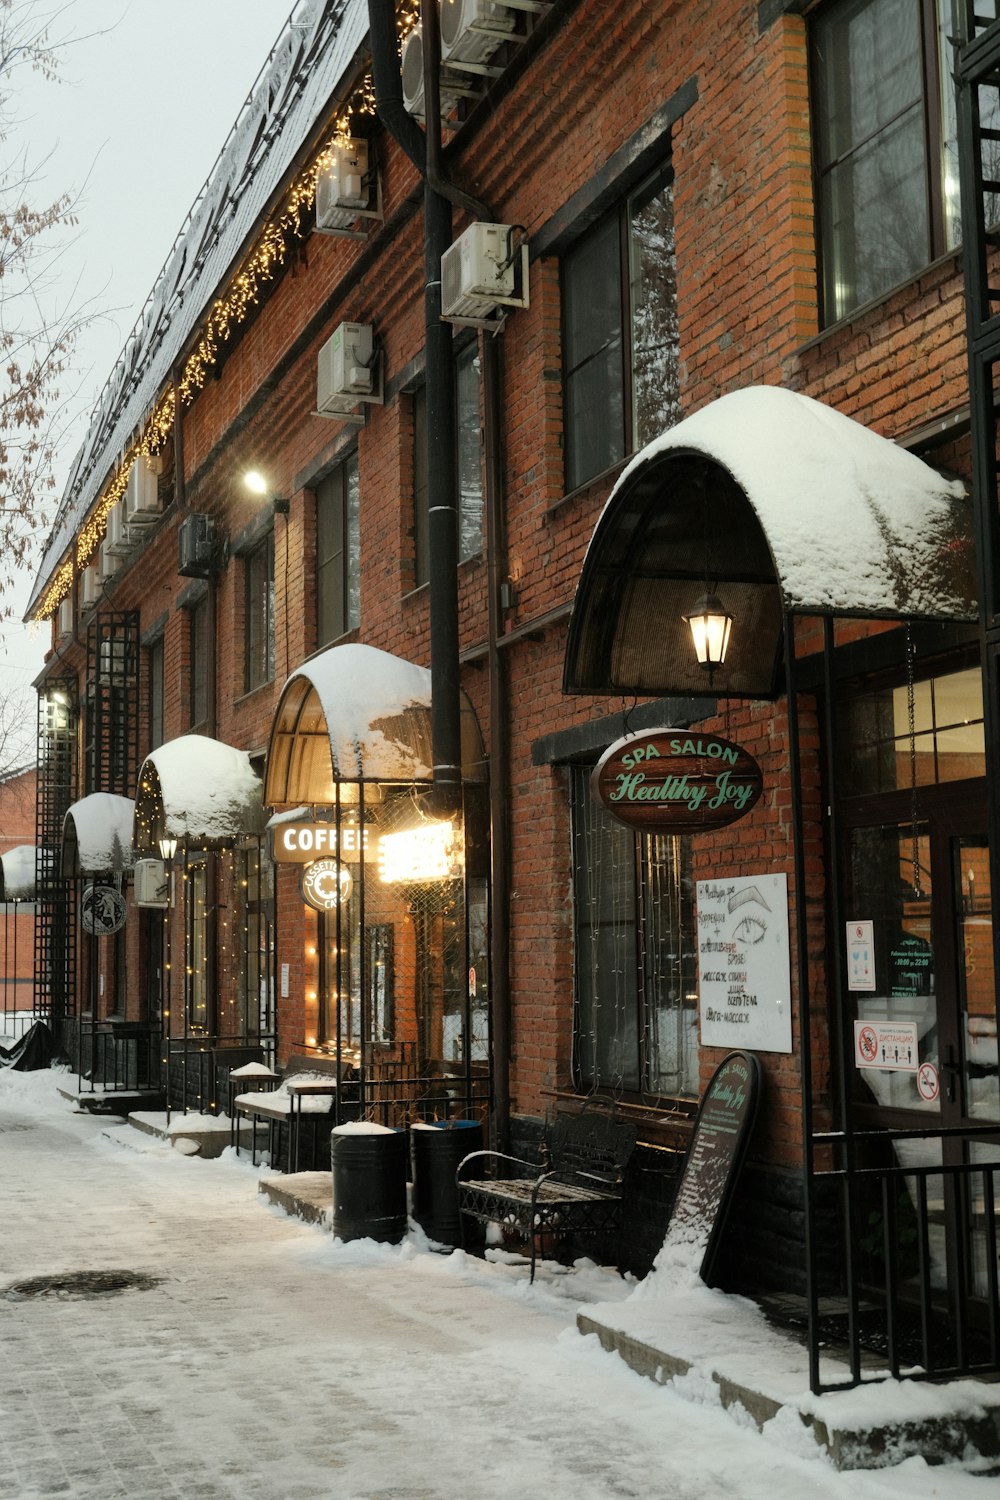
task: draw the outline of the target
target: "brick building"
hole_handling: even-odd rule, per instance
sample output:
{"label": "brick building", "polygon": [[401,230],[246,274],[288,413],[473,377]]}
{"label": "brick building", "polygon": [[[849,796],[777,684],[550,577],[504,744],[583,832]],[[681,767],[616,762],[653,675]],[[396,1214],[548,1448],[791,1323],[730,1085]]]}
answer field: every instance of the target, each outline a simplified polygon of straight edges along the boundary
{"label": "brick building", "polygon": [[[998,1088],[989,891],[987,763],[969,486],[974,464],[948,7],[883,0],[718,0],[711,13],[691,0],[485,0],[443,5],[438,72],[434,16],[380,1],[308,7],[276,46],[109,382],[68,486],[29,609],[54,623],[40,709],[39,821],[45,846],[62,851],[65,816],[95,792],[135,798],[135,879],[106,850],[47,864],[38,995],[89,1074],[103,1057],[164,1070],[175,1103],[219,1109],[230,1065],[251,1057],[333,1056],[344,1099],[391,1116],[484,1112],[497,1139],[528,1150],[552,1112],[610,1100],[640,1133],[628,1185],[622,1262],[645,1272],[660,1241],[700,1094],[734,1037],[764,1065],[763,1105],[718,1275],[740,1291],[800,1293],[817,1342],[819,1293],[945,1311],[964,1336],[932,1351],[936,1370],[980,1366],[997,1280],[989,1262]],[[678,759],[675,785],[739,746],[761,771],[761,795],[737,821],[625,824],[591,794],[592,767],[620,737],[659,730]],[[731,619],[731,654],[708,673],[696,664],[684,621],[717,593]],[[125,926],[99,937],[77,927],[76,899],[84,881],[127,892]],[[899,1220],[925,1253],[902,1263],[870,1227]],[[715,968],[706,915],[724,896],[734,930]],[[764,928],[788,941],[763,967],[746,957]],[[857,1063],[866,1027],[894,1065]]]}

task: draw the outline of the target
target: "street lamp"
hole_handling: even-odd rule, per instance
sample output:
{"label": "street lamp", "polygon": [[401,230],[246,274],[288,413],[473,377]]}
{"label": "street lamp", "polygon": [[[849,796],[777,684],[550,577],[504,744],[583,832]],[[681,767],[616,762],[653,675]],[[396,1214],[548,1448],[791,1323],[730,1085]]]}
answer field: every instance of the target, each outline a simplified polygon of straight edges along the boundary
{"label": "street lamp", "polygon": [[253,494],[261,498],[270,497],[273,513],[287,516],[290,511],[290,501],[286,498],[273,496],[268,480],[259,471],[251,470],[244,473],[243,482],[246,488]]}

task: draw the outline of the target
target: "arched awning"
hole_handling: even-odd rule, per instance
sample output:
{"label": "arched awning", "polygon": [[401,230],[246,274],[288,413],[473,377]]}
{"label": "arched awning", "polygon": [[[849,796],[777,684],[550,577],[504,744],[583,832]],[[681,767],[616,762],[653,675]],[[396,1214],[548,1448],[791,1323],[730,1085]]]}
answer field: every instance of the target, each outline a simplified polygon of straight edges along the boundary
{"label": "arched awning", "polygon": [[0,901],[33,901],[36,894],[36,845],[18,845],[0,855]]}
{"label": "arched awning", "polygon": [[[431,781],[433,772],[431,741],[431,675],[429,670],[368,645],[353,643],[335,646],[308,661],[289,677],[277,706],[268,754],[263,798],[268,805],[331,803],[336,782]],[[483,781],[487,771],[480,734],[473,707],[461,692],[461,732],[463,775],[467,781]]]}
{"label": "arched awning", "polygon": [[564,676],[565,691],[695,695],[706,692],[705,672],[696,663],[684,617],[711,583],[734,620],[727,662],[715,672],[710,691],[721,696],[772,697],[779,689],[783,618],[785,610],[876,618],[973,619],[977,616],[971,507],[961,482],[948,481],[912,454],[824,404],[779,387],[753,387],[723,396],[650,443],[624,470],[599,520],[585,559],[570,625]]}
{"label": "arched awning", "polygon": [[241,837],[262,832],[261,783],[246,752],[206,736],[191,734],[169,741],[152,752],[143,763],[138,778],[132,843],[136,853],[157,854],[159,837],[174,837],[182,847],[218,847],[231,844]]}
{"label": "arched awning", "polygon": [[132,836],[135,803],[131,799],[113,794],[98,792],[84,797],[71,805],[63,819],[62,876],[67,879],[76,876],[119,874],[133,867]]}

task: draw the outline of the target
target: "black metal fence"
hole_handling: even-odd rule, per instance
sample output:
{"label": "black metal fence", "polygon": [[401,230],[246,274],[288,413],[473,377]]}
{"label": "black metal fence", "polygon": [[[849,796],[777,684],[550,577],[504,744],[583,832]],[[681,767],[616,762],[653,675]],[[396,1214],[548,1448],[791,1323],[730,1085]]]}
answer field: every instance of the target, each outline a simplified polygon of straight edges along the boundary
{"label": "black metal fence", "polygon": [[[841,1286],[821,1288],[814,1280],[811,1295],[813,1390],[828,1391],[887,1377],[929,1379],[994,1375],[1000,1368],[1000,1297],[998,1293],[997,1185],[1000,1174],[1000,1144],[977,1143],[974,1133],[967,1149],[974,1159],[961,1163],[856,1165],[815,1173],[814,1184],[839,1186],[841,1206]],[[959,1132],[917,1136],[916,1132],[864,1132],[852,1138],[851,1148],[882,1146],[896,1154],[919,1142],[924,1158],[940,1157],[945,1142]]]}

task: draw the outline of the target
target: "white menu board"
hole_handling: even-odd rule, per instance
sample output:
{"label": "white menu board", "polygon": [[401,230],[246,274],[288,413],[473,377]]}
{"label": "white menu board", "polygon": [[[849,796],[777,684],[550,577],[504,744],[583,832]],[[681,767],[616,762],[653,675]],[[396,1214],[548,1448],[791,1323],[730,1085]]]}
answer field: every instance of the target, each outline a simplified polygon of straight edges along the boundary
{"label": "white menu board", "polygon": [[790,963],[789,954],[787,880],[784,874],[703,880],[697,882],[697,920],[700,1010],[700,1037],[702,1045],[786,1053],[792,1052]]}

